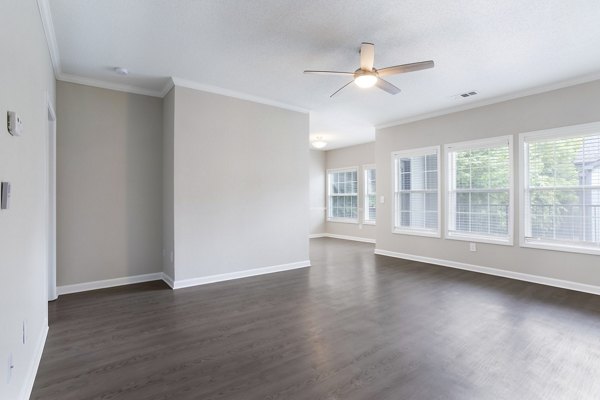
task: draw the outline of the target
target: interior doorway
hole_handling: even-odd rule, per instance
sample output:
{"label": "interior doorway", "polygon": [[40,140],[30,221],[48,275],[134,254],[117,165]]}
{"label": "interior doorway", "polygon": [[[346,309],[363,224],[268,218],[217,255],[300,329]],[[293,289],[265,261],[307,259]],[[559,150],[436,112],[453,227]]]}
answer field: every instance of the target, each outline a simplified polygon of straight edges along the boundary
{"label": "interior doorway", "polygon": [[56,300],[58,296],[56,285],[56,113],[49,97],[47,103],[48,132],[47,139],[47,158],[48,162],[47,169],[48,174],[47,178],[48,212],[48,245],[47,254],[48,258],[47,263],[48,269],[47,273],[48,291],[48,301]]}

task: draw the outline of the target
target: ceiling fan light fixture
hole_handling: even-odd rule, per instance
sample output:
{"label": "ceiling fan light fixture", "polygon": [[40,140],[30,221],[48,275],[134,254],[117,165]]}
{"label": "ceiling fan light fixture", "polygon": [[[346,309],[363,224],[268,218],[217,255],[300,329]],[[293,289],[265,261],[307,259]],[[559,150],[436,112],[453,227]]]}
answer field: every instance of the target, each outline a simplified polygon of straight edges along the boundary
{"label": "ceiling fan light fixture", "polygon": [[323,141],[321,137],[317,137],[316,140],[312,141],[311,144],[313,147],[317,149],[321,149],[327,146],[327,142]]}
{"label": "ceiling fan light fixture", "polygon": [[355,77],[354,82],[358,87],[363,88],[368,88],[372,87],[376,84],[378,77],[373,74],[362,74]]}

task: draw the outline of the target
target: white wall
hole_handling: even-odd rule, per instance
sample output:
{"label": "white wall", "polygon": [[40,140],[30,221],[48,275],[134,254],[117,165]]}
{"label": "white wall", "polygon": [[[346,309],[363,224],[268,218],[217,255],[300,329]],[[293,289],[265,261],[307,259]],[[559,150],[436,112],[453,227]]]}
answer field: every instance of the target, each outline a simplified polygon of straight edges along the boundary
{"label": "white wall", "polygon": [[325,180],[326,158],[326,152],[310,149],[310,156],[310,221],[309,234],[315,235],[326,233],[325,222]]}
{"label": "white wall", "polygon": [[57,124],[57,285],[59,286],[161,272],[162,226],[162,100],[158,98],[62,82],[57,82],[58,119]]}
{"label": "white wall", "polygon": [[308,115],[252,102],[176,86],[175,90],[174,181],[174,213],[175,279],[179,281],[290,263],[305,262],[308,258],[309,184]]}
{"label": "white wall", "polygon": [[[376,226],[372,225],[362,224],[363,211],[364,205],[364,165],[375,164],[375,142],[338,149],[332,150],[326,152],[326,169],[333,169],[351,167],[358,167],[359,191],[359,224],[326,221],[326,232],[330,234],[355,237],[366,239],[374,240],[376,235]],[[379,177],[377,174],[377,185],[379,185]],[[377,216],[377,223],[380,217]]]}
{"label": "white wall", "polygon": [[[37,5],[35,0],[3,0],[0,4],[0,46],[2,50],[0,69],[0,180],[12,182],[12,203],[9,210],[0,210],[0,315],[0,399],[24,399],[28,397],[41,353],[41,348],[47,327],[47,202],[47,143],[48,133],[47,110],[47,96],[53,104],[55,100],[55,83],[47,46]],[[6,128],[6,110],[17,111],[25,124],[22,137],[11,137]],[[8,359],[12,352],[14,364],[11,380],[7,382]],[[27,342],[22,344],[22,326],[24,320],[27,326]]]}
{"label": "white wall", "polygon": [[[515,246],[505,246],[477,243],[478,252],[469,252],[469,242],[392,234],[392,221],[391,152],[395,151],[503,135],[514,135],[515,151],[515,160],[517,160],[518,142],[518,133],[591,122],[600,120],[600,81],[584,84],[443,116],[383,129],[377,131],[376,158],[378,181],[378,195],[386,195],[386,204],[377,204],[377,249],[428,257],[529,274],[600,286],[600,258],[596,256],[523,248],[518,245],[519,219],[515,219],[514,234]],[[515,216],[519,215],[519,193],[516,189]],[[518,178],[518,170],[515,162],[514,176]],[[442,178],[442,191],[445,184]],[[445,226],[442,221],[442,233]],[[444,176],[443,170],[439,177]]]}

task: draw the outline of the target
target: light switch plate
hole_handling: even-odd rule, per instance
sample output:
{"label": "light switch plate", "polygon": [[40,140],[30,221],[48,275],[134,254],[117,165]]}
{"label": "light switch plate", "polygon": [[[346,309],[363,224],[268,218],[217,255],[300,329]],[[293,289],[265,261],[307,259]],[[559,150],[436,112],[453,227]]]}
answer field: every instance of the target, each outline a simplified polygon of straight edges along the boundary
{"label": "light switch plate", "polygon": [[8,209],[10,205],[11,187],[10,183],[8,182],[1,182],[0,187],[0,209]]}

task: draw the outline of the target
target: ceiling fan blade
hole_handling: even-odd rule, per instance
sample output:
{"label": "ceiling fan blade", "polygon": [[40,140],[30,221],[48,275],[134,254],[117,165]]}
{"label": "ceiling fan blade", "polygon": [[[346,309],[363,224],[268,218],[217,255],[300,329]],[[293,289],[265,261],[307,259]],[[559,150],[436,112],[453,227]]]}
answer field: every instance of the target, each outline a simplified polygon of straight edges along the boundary
{"label": "ceiling fan blade", "polygon": [[422,70],[432,68],[434,67],[434,61],[429,60],[429,61],[418,62],[414,63],[406,64],[378,69],[379,76],[386,76]]}
{"label": "ceiling fan blade", "polygon": [[371,71],[373,70],[374,62],[374,44],[370,43],[363,42],[361,45],[360,54],[360,67],[362,70]]}
{"label": "ceiling fan blade", "polygon": [[352,81],[350,81],[350,82],[346,84],[339,89],[330,96],[330,98],[334,96],[338,93],[343,89],[352,83],[354,82]]}
{"label": "ceiling fan blade", "polygon": [[330,75],[337,75],[352,76],[355,74],[352,72],[330,71],[325,71],[309,70],[305,70],[304,73],[307,74],[311,74]]}
{"label": "ceiling fan blade", "polygon": [[392,84],[380,78],[379,78],[376,83],[375,85],[379,88],[385,91],[390,94],[394,95],[400,93],[401,90]]}

